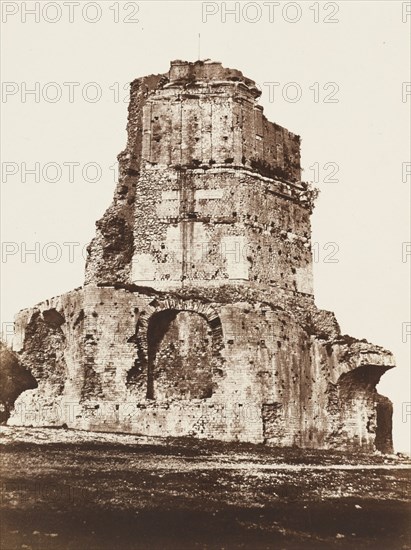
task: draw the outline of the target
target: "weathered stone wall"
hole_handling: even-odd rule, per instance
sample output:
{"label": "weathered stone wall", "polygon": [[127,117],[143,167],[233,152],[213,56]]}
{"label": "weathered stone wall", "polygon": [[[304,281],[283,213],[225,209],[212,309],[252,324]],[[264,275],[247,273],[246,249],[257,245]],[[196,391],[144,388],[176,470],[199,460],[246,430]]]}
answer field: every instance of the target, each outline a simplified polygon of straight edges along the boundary
{"label": "weathered stone wall", "polygon": [[[266,192],[289,200],[308,212],[301,225],[307,224],[310,205],[308,190],[300,183],[300,138],[284,128],[270,122],[263,116],[263,109],[255,102],[260,93],[253,82],[238,71],[223,68],[220,63],[196,63],[172,62],[169,75],[156,75],[135,80],[131,86],[128,126],[128,140],[126,150],[119,155],[120,175],[113,203],[97,224],[97,233],[89,248],[86,269],[86,283],[130,283],[137,280],[133,273],[135,246],[148,247],[147,239],[138,242],[139,234],[149,233],[166,223],[171,234],[170,221],[194,216],[195,209],[203,211],[203,227],[184,224],[187,235],[198,241],[216,223],[228,225],[242,223],[241,216],[254,222],[256,204],[251,203],[250,196],[257,195],[267,208],[275,208]],[[246,270],[246,263],[235,262],[237,271],[241,274]],[[242,196],[236,196],[239,179],[243,182]],[[140,257],[140,271],[147,267]],[[210,208],[215,213],[209,221],[208,214]],[[311,283],[306,281],[302,286],[311,288]],[[158,168],[162,171],[151,172],[150,167]],[[310,234],[308,225],[302,233]],[[231,198],[228,205],[224,205],[227,197]],[[219,246],[226,247],[224,240]],[[282,209],[286,214],[287,204]]]}
{"label": "weathered stone wall", "polygon": [[36,388],[37,384],[32,374],[22,366],[17,355],[11,351],[9,347],[4,343],[0,341],[0,424],[6,423],[14,406],[15,399],[24,391]]}
{"label": "weathered stone wall", "polygon": [[[149,294],[89,285],[82,289],[22,312],[17,319],[17,341],[21,341],[20,357],[37,379],[38,388],[23,393],[17,401],[10,424],[61,425],[85,429],[125,431],[149,435],[194,436],[222,439],[266,442],[272,445],[292,445],[319,447],[373,447],[376,435],[376,417],[379,400],[374,387],[384,371],[393,366],[392,354],[367,343],[332,335],[311,336],[288,312],[259,303],[241,302],[225,304],[156,293]],[[389,436],[382,434],[380,445],[389,448]],[[33,326],[42,346],[33,345]]]}
{"label": "weathered stone wall", "polygon": [[300,138],[284,128],[270,122],[264,117],[262,107],[256,104],[255,99],[259,93],[242,82],[220,81],[205,81],[170,82],[148,98],[143,108],[143,136],[142,159],[155,165],[192,167],[222,165],[232,165],[254,168],[265,175],[295,182],[300,180]]}
{"label": "weathered stone wall", "polygon": [[276,182],[244,170],[200,170],[185,172],[166,169],[146,169],[140,176],[138,184],[139,193],[136,197],[135,245],[131,277],[135,284],[146,285],[159,289],[178,288],[182,286],[205,287],[240,281],[247,285],[263,288],[268,294],[280,289],[308,294],[312,294],[312,270],[310,212],[299,203],[300,187]]}
{"label": "weathered stone wall", "polygon": [[87,258],[85,286],[21,312],[16,319],[15,351],[36,380],[37,387],[19,395],[9,423],[20,425],[66,425],[73,428],[129,432],[155,436],[190,436],[256,442],[286,446],[391,450],[391,403],[375,391],[381,375],[395,364],[389,351],[342,335],[333,313],[316,309],[313,296],[310,216],[314,194],[300,179],[300,137],[266,120],[256,100],[259,95],[254,83],[236,70],[223,68],[219,62],[172,62],[169,74],[139,78],[131,84],[127,148],[119,155],[120,175],[113,202],[99,222]]}
{"label": "weathered stone wall", "polygon": [[118,156],[119,166],[119,181],[115,190],[113,202],[100,220],[96,222],[96,235],[88,247],[88,256],[86,264],[85,284],[95,281],[106,282],[128,282],[130,274],[134,246],[133,235],[136,187],[140,170],[142,139],[142,107],[148,94],[160,86],[164,79],[164,75],[152,75],[134,81],[131,85],[129,111],[127,130],[128,138],[126,149]]}

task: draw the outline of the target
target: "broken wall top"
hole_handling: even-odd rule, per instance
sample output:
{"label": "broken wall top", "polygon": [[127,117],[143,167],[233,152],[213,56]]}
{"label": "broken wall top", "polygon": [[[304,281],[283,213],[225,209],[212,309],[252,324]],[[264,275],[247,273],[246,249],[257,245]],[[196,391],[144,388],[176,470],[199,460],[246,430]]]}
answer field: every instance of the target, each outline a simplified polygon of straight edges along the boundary
{"label": "broken wall top", "polygon": [[[310,191],[300,181],[300,137],[267,120],[257,99],[260,94],[254,82],[237,70],[225,68],[219,62],[201,61],[193,62],[173,61],[168,73],[137,78],[131,85],[126,150],[119,155],[120,175],[113,202],[97,225],[97,235],[90,245],[86,271],[86,283],[108,284],[131,283],[160,289],[240,283],[267,289],[271,286],[285,292],[312,295],[312,284],[309,218],[312,206]],[[241,247],[241,255],[230,253],[233,248]],[[250,247],[252,260],[245,251]]]}
{"label": "broken wall top", "polygon": [[[300,137],[267,119],[263,114],[263,109],[256,101],[261,94],[254,81],[243,76],[240,71],[222,67],[221,63],[197,61],[193,62],[173,61],[168,74],[139,78],[132,83],[129,113],[127,160],[135,159],[134,169],[141,167],[140,162],[163,166],[184,166],[193,168],[201,166],[229,165],[242,166],[255,171],[262,175],[283,181],[299,182],[301,177],[300,160]],[[124,154],[119,161],[124,160]]]}

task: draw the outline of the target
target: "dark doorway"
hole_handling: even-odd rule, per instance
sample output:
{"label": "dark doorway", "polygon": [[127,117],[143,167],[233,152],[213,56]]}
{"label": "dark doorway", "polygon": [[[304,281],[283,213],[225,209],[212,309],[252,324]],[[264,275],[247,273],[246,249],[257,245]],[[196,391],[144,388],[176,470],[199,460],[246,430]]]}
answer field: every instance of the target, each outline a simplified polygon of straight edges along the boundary
{"label": "dark doorway", "polygon": [[375,445],[376,449],[383,453],[393,453],[392,430],[392,423],[393,407],[391,401],[384,396],[378,395],[376,407],[376,430]]}
{"label": "dark doorway", "polygon": [[202,399],[211,397],[213,388],[212,371],[213,353],[212,330],[205,318],[198,313],[190,311],[164,310],[153,315],[149,322],[147,336],[148,352],[147,399],[166,400],[171,398],[184,399]]}

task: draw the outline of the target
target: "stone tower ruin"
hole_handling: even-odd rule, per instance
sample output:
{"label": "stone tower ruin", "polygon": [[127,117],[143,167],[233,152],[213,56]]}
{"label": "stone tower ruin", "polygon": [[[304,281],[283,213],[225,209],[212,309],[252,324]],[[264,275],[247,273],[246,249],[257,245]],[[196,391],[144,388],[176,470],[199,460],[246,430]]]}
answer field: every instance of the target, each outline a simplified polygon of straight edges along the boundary
{"label": "stone tower ruin", "polygon": [[270,445],[391,451],[391,401],[377,393],[376,386],[384,372],[394,366],[393,354],[368,342],[342,335],[333,313],[317,309],[313,297],[310,217],[315,193],[301,180],[299,136],[267,120],[257,100],[260,94],[254,82],[237,70],[223,68],[221,63],[173,61],[168,73],[136,79],[131,85],[127,147],[119,156],[120,175],[112,204],[97,223],[96,235],[89,247],[84,286],[19,313],[16,318],[14,350],[37,381],[37,388],[25,391],[18,398],[8,423],[16,425],[63,425],[78,429],[127,432],[156,436],[187,436],[266,443]]}

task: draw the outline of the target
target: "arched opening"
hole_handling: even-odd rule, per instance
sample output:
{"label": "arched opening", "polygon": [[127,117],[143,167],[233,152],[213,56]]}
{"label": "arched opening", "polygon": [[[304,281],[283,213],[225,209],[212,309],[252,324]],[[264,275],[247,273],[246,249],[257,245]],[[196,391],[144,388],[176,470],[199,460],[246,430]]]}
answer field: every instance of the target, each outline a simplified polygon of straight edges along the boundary
{"label": "arched opening", "polygon": [[392,423],[393,407],[391,401],[384,396],[377,394],[376,411],[376,430],[375,445],[376,449],[383,453],[393,453],[392,428]]}
{"label": "arched opening", "polygon": [[213,390],[213,351],[212,328],[204,317],[195,311],[180,311],[173,308],[155,313],[149,320],[147,330],[147,398],[161,401],[171,399],[202,399],[211,397]]}
{"label": "arched opening", "polygon": [[362,365],[351,371],[341,375],[338,383],[340,414],[344,424],[349,428],[351,438],[355,441],[359,441],[361,445],[373,444],[376,449],[385,453],[392,452],[392,405],[389,399],[377,393],[376,387],[381,377],[389,367],[381,365]]}

